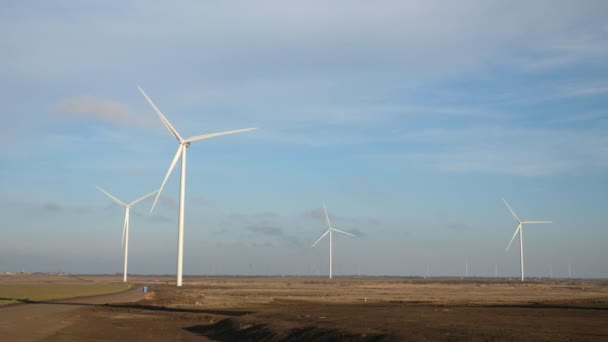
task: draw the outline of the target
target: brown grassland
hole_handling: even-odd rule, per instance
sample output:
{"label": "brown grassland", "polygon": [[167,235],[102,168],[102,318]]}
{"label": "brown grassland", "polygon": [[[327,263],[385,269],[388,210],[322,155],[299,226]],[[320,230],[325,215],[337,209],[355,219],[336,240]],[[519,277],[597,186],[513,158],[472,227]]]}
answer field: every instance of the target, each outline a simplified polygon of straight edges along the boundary
{"label": "brown grassland", "polygon": [[[73,341],[86,339],[107,340],[185,340],[252,341],[296,341],[300,340],[331,341],[350,340],[354,341],[505,340],[579,341],[608,339],[608,280],[533,280],[522,284],[516,280],[498,279],[339,277],[332,280],[316,277],[186,277],[182,288],[175,287],[173,277],[130,277],[131,283],[139,287],[148,286],[149,290],[144,299],[135,303],[86,306],[63,318],[74,321],[48,338],[55,341]],[[64,276],[62,287],[73,282],[80,284],[120,284],[120,278],[112,276]],[[0,276],[0,284],[13,282],[17,279],[8,280]],[[30,284],[41,280],[29,279]]]}

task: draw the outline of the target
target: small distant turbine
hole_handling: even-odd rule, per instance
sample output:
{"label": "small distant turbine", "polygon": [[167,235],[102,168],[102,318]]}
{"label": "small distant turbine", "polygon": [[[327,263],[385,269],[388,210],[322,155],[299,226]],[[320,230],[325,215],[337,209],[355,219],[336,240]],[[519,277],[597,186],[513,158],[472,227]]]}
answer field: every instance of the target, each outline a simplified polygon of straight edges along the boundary
{"label": "small distant turbine", "polygon": [[122,240],[122,244],[124,248],[124,267],[123,282],[127,282],[127,274],[128,252],[129,230],[130,214],[130,210],[133,206],[156,193],[158,191],[155,191],[139,198],[132,202],[128,204],[125,203],[110,194],[98,186],[96,186],[98,190],[102,192],[115,202],[125,208],[125,216],[123,228]]}
{"label": "small distant turbine", "polygon": [[332,279],[333,275],[333,269],[332,236],[332,232],[336,232],[351,236],[356,236],[338,229],[333,228],[331,225],[327,210],[324,202],[323,204],[324,212],[325,214],[326,222],[328,229],[311,247],[313,247],[327,235],[329,234],[329,278]]}
{"label": "small distant turbine", "polygon": [[544,224],[553,223],[550,221],[521,221],[507,202],[503,197],[503,201],[518,223],[517,229],[516,229],[512,238],[506,249],[508,251],[516,235],[519,233],[520,245],[520,258],[521,280],[523,283],[524,279],[524,263],[523,240],[523,224]]}

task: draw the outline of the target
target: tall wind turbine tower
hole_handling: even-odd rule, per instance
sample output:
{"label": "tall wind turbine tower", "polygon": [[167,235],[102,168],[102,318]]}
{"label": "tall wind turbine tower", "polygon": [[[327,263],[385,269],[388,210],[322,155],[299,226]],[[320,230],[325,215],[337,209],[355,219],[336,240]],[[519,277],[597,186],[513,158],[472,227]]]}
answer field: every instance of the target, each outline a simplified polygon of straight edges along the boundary
{"label": "tall wind turbine tower", "polygon": [[506,249],[508,251],[516,235],[519,233],[520,245],[520,259],[521,279],[522,283],[525,280],[524,275],[524,263],[523,240],[523,225],[528,224],[544,224],[553,223],[550,221],[521,221],[507,202],[503,197],[503,201],[517,222],[518,224],[513,236],[511,240]]}
{"label": "tall wind turbine tower", "polygon": [[97,189],[105,194],[115,202],[125,208],[125,217],[123,227],[122,242],[124,249],[124,265],[123,282],[127,282],[128,251],[129,233],[130,213],[130,209],[135,205],[145,199],[156,193],[158,191],[155,191],[139,198],[132,202],[128,204],[125,203],[110,194],[98,186],[97,185]]}
{"label": "tall wind turbine tower", "polygon": [[153,211],[155,206],[164,187],[178,160],[181,156],[181,170],[179,200],[178,221],[178,242],[177,265],[177,286],[182,286],[183,260],[184,218],[185,220],[185,193],[186,171],[186,152],[192,143],[198,141],[225,135],[254,130],[257,128],[250,128],[213,133],[209,133],[184,139],[171,124],[143,90],[139,87],[140,91],[147,101],[152,107],[168,130],[178,141],[178,146],[177,151],[159,190],[149,213]]}
{"label": "tall wind turbine tower", "polygon": [[330,221],[326,207],[324,202],[323,204],[324,212],[325,214],[326,222],[328,229],[311,247],[313,247],[327,235],[329,234],[329,278],[332,279],[333,275],[333,262],[332,241],[332,232],[336,232],[351,236],[356,236],[338,229],[332,227]]}

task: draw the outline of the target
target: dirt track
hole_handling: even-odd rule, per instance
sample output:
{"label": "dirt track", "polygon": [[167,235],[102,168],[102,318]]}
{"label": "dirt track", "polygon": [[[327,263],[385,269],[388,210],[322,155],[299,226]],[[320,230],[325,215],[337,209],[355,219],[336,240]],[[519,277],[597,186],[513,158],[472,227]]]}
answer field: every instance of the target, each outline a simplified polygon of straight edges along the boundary
{"label": "dirt track", "polygon": [[58,331],[74,323],[74,317],[72,313],[85,307],[91,307],[108,303],[117,303],[134,302],[143,299],[143,294],[140,287],[122,293],[83,298],[46,302],[21,304],[0,308],[0,335],[4,341],[27,341],[38,340],[52,335]]}

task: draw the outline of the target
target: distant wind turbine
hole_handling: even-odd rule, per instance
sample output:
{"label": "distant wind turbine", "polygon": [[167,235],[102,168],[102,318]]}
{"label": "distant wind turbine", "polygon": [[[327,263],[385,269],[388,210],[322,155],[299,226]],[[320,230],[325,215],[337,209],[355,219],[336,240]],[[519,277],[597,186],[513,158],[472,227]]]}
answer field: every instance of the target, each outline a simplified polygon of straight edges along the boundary
{"label": "distant wind turbine", "polygon": [[178,160],[181,156],[181,168],[180,187],[179,200],[178,223],[178,237],[177,270],[177,286],[182,286],[183,258],[183,244],[184,228],[185,206],[185,193],[186,171],[186,152],[191,143],[198,141],[225,135],[254,130],[257,128],[250,128],[235,130],[213,133],[209,133],[184,139],[165,117],[148,96],[141,87],[138,87],[140,91],[147,101],[152,107],[168,130],[178,141],[179,145],[176,153],[151,208],[149,213],[152,213],[162,191]]}
{"label": "distant wind turbine", "polygon": [[125,216],[123,228],[122,240],[122,244],[124,248],[124,267],[123,282],[127,282],[127,275],[128,253],[129,229],[130,215],[130,210],[133,206],[156,193],[158,191],[155,191],[139,198],[132,202],[127,204],[110,194],[98,186],[96,186],[98,190],[102,192],[115,202],[125,208]]}
{"label": "distant wind turbine", "polygon": [[511,240],[506,249],[508,251],[516,235],[519,233],[520,245],[520,258],[521,280],[523,283],[524,279],[524,263],[523,240],[523,224],[544,224],[553,223],[550,221],[521,221],[507,202],[503,197],[503,201],[518,223],[518,225]]}
{"label": "distant wind turbine", "polygon": [[333,262],[332,241],[332,232],[336,232],[351,236],[356,236],[338,229],[332,227],[330,221],[326,207],[324,202],[323,204],[324,212],[325,214],[326,222],[328,229],[311,247],[313,247],[327,235],[329,234],[329,278],[332,279],[333,275]]}

